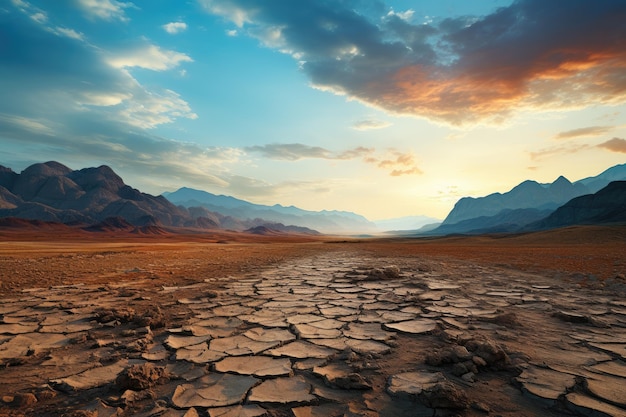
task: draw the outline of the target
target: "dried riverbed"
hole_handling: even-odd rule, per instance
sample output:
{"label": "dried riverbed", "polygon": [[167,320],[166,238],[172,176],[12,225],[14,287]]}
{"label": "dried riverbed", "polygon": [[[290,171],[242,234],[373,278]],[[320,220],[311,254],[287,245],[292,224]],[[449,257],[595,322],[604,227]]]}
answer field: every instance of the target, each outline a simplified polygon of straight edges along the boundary
{"label": "dried riverbed", "polygon": [[0,415],[77,416],[381,416],[484,415],[515,416],[605,415],[626,417],[626,307],[624,285],[596,285],[492,266],[413,257],[371,256],[345,245],[333,250],[277,259],[272,265],[219,274],[189,276],[177,285],[165,284],[152,271],[128,267],[122,279],[28,288],[3,298],[0,303]]}

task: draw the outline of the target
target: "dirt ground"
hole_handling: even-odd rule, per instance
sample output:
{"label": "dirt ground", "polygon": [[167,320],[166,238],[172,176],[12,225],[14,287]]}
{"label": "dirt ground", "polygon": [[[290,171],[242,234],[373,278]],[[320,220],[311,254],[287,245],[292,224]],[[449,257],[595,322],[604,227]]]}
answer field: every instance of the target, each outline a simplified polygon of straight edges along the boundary
{"label": "dirt ground", "polygon": [[[554,231],[520,235],[410,239],[289,236],[258,236],[224,232],[212,234],[174,233],[151,236],[114,233],[90,233],[59,229],[0,230],[0,298],[18,300],[26,294],[34,294],[36,288],[46,289],[80,285],[97,285],[118,290],[126,285],[132,289],[136,311],[146,311],[157,305],[164,306],[159,332],[178,326],[190,316],[179,300],[196,297],[194,286],[202,283],[204,291],[222,291],[225,285],[286,265],[298,265],[298,260],[324,258],[330,266],[335,253],[342,262],[364,263],[376,267],[393,262],[401,266],[442,276],[454,283],[454,274],[461,274],[468,283],[486,273],[496,282],[492,271],[512,271],[512,276],[523,277],[527,274],[537,274],[539,284],[555,287],[561,283],[578,288],[602,289],[605,282],[626,282],[626,226],[610,227],[575,227]],[[77,409],[86,398],[60,396],[25,405],[16,404],[15,393],[32,392],[46,380],[39,364],[51,358],[43,353],[5,364],[0,376],[4,380],[0,387],[0,416],[45,415],[98,415],[94,414],[64,413],[54,411]],[[561,415],[523,399],[521,393],[508,382],[512,374],[505,377],[484,374],[482,384],[489,388],[490,394],[478,387],[472,391],[485,400],[461,415],[526,415]],[[402,372],[408,357],[424,362],[424,350],[430,343],[443,344],[440,339],[419,339],[402,334],[396,340],[394,353],[379,360],[381,368]],[[504,405],[500,414],[481,409],[482,403],[514,401],[508,408]],[[524,349],[525,341],[512,333],[507,335],[509,345]],[[385,380],[378,371],[371,376],[384,393]],[[267,415],[292,416],[290,410],[278,408]],[[541,323],[544,318],[529,313],[523,318]],[[540,352],[541,338],[528,333],[537,347]],[[564,325],[556,320],[551,331],[555,331]],[[174,297],[165,288],[178,288]],[[83,341],[68,349],[82,349]],[[376,405],[376,397],[366,400]]]}
{"label": "dirt ground", "polygon": [[401,239],[372,238],[366,239],[331,237],[268,237],[232,233],[135,236],[130,234],[69,232],[65,230],[0,230],[0,294],[9,294],[26,288],[83,283],[105,283],[148,275],[156,285],[179,285],[211,277],[235,275],[279,263],[284,260],[328,251],[355,250],[375,256],[397,256],[411,258],[444,259],[449,261],[470,262],[532,272],[539,272],[566,279],[570,277],[601,280],[626,276],[626,226],[614,227],[574,227],[556,231],[519,235]]}

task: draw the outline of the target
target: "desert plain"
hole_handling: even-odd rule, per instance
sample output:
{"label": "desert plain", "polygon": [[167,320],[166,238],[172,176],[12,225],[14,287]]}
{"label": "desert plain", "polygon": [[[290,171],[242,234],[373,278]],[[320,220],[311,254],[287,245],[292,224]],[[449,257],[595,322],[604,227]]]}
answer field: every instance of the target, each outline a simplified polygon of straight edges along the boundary
{"label": "desert plain", "polygon": [[168,233],[88,232],[50,225],[0,229],[0,416],[511,416],[626,416],[626,226],[582,226],[529,234],[428,238],[349,238],[325,236],[249,235],[242,233]]}

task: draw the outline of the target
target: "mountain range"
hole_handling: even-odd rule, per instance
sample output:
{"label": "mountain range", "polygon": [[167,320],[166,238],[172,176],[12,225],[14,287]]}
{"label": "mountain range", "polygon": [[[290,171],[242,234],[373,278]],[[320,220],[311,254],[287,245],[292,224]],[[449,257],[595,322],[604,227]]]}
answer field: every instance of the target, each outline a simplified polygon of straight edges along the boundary
{"label": "mountain range", "polygon": [[[477,198],[467,197],[460,199],[439,227],[422,233],[432,235],[441,235],[458,233],[469,234],[511,232],[558,227],[573,224],[616,221],[625,221],[626,212],[619,210],[624,201],[618,190],[625,185],[619,183],[626,180],[626,163],[609,168],[596,176],[583,179],[573,183],[561,175],[551,184],[541,184],[535,181],[527,180],[505,193],[496,193]],[[574,201],[587,201],[588,198],[594,201],[596,206],[588,205],[581,206]],[[604,188],[611,184],[610,193]],[[576,211],[570,204],[578,204]],[[578,200],[582,195],[586,199]],[[611,208],[614,202],[617,208]]]}
{"label": "mountain range", "polygon": [[377,225],[362,216],[351,212],[341,211],[310,211],[291,206],[284,206],[277,204],[272,206],[255,204],[229,196],[217,195],[204,191],[184,187],[172,193],[163,193],[163,196],[173,203],[190,209],[194,207],[201,207],[212,212],[247,220],[262,219],[266,221],[297,225],[320,231],[324,233],[337,233],[374,232],[378,231]]}
{"label": "mountain range", "polygon": [[108,166],[73,170],[55,161],[30,165],[19,174],[6,167],[0,166],[0,218],[14,218],[70,224],[85,224],[88,230],[124,230],[134,227],[181,227],[211,229],[228,229],[238,231],[249,230],[254,233],[267,229],[275,232],[315,234],[319,233],[306,227],[286,225],[261,219],[243,220],[199,207],[187,207],[177,206],[162,196],[153,196],[139,191],[125,184],[122,179]]}
{"label": "mountain range", "polygon": [[[395,229],[397,234],[406,236],[521,232],[559,227],[575,224],[588,224],[626,222],[626,164],[614,166],[596,176],[572,182],[561,176],[549,185],[527,180],[505,193],[496,193],[477,198],[466,197],[459,200],[443,222],[439,225],[430,223],[435,220],[424,216],[417,216],[381,221],[378,225],[357,214],[344,211],[309,211],[292,206],[272,205],[259,205],[231,197],[185,188],[158,196],[143,193],[129,186],[108,166],[73,170],[57,162],[51,161],[30,166],[18,174],[9,168],[0,166],[0,219],[12,218],[82,225],[90,231],[127,230],[140,227],[152,233],[160,227],[181,227],[198,229],[225,229],[267,235],[286,233],[315,234],[319,231],[334,234],[369,233]],[[398,232],[406,224],[412,224],[417,230]]]}

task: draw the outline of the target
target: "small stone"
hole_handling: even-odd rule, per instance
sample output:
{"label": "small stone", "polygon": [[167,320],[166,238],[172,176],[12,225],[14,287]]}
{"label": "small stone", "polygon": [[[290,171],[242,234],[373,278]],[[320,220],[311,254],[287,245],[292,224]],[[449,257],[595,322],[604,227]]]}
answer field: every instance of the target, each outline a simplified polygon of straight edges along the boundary
{"label": "small stone", "polygon": [[487,366],[487,362],[482,358],[479,356],[473,356],[472,358],[472,362],[477,366],[483,367]]}
{"label": "small stone", "polygon": [[452,368],[452,374],[456,376],[461,376],[469,372],[466,366],[462,363],[455,363]]}
{"label": "small stone", "polygon": [[471,404],[471,408],[478,411],[485,413],[490,413],[491,409],[490,408],[487,404],[480,402],[475,402]]}
{"label": "small stone", "polygon": [[157,384],[165,383],[169,378],[166,371],[163,367],[153,365],[152,363],[145,363],[141,365],[133,365],[121,372],[116,379],[116,383],[120,389],[133,390],[138,391],[150,388]]}
{"label": "small stone", "polygon": [[465,381],[470,383],[475,381],[475,376],[474,372],[469,372],[467,373],[462,375],[461,378]]}
{"label": "small stone", "polygon": [[14,397],[10,405],[13,407],[23,408],[32,406],[37,403],[37,397],[32,393],[17,393]]}

